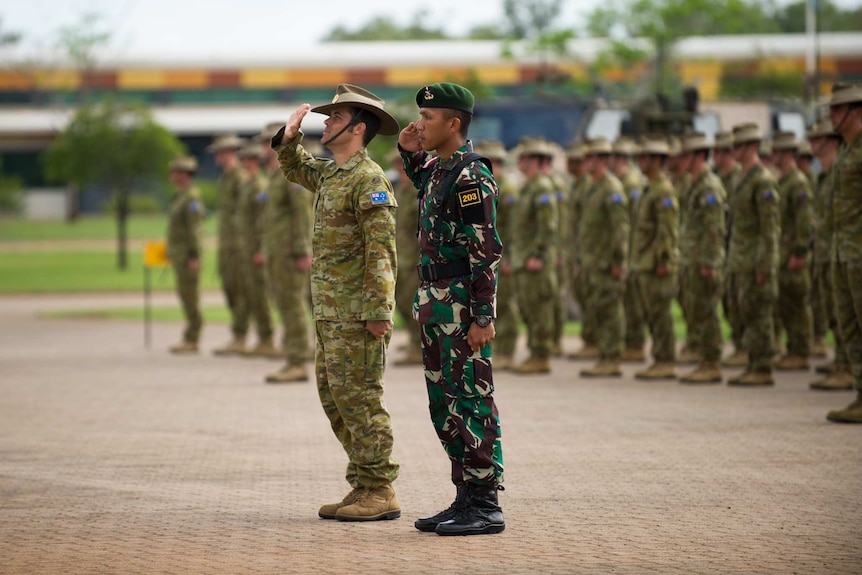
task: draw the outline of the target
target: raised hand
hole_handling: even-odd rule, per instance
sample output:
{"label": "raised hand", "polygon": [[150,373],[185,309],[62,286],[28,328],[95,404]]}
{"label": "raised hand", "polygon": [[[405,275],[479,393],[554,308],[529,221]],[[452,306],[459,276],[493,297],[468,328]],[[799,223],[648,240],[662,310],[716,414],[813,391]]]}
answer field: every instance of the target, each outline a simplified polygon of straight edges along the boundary
{"label": "raised hand", "polygon": [[416,129],[415,122],[410,122],[400,133],[398,142],[401,148],[409,152],[416,152],[422,149],[421,147],[418,130]]}
{"label": "raised hand", "polygon": [[285,130],[282,142],[282,144],[294,138],[299,130],[303,119],[307,114],[312,106],[308,103],[304,103],[297,108],[291,115],[285,125]]}

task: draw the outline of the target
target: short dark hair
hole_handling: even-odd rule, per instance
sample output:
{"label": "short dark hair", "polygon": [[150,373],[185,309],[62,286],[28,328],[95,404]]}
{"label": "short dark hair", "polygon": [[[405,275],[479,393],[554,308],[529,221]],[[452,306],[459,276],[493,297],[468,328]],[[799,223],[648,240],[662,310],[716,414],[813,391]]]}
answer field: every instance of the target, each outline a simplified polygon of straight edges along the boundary
{"label": "short dark hair", "polygon": [[377,134],[381,125],[381,121],[377,116],[370,112],[361,108],[353,108],[352,124],[364,123],[366,126],[365,132],[363,138],[363,143],[366,147]]}
{"label": "short dark hair", "polygon": [[694,151],[694,155],[697,156],[699,155],[703,157],[705,161],[709,161],[711,153],[711,150],[707,149],[700,149]]}
{"label": "short dark hair", "polygon": [[452,109],[445,109],[447,119],[456,118],[460,119],[460,128],[459,132],[463,139],[467,137],[469,128],[472,118],[472,114],[462,110]]}

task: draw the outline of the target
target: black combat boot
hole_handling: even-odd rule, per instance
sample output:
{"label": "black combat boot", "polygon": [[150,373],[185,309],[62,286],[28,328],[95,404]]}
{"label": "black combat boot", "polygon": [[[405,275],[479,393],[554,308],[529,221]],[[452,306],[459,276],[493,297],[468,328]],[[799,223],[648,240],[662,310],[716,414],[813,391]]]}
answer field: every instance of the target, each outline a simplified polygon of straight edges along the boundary
{"label": "black combat boot", "polygon": [[459,510],[460,510],[466,505],[467,495],[467,488],[465,483],[456,484],[456,497],[452,504],[445,510],[440,512],[435,515],[430,517],[417,519],[414,523],[415,528],[424,532],[434,532],[439,523],[453,519]]}
{"label": "black combat boot", "polygon": [[446,536],[459,535],[493,534],[502,532],[505,528],[503,513],[498,503],[497,485],[481,485],[471,482],[467,486],[467,504],[457,513],[453,519],[439,523],[435,530],[437,534]]}

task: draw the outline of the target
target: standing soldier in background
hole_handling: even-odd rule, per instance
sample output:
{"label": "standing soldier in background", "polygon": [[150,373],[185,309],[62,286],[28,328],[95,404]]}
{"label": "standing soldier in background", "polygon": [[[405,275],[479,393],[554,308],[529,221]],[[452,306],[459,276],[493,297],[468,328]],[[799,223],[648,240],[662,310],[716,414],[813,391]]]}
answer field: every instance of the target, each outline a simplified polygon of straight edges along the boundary
{"label": "standing soldier in background", "polygon": [[834,189],[833,212],[834,231],[832,256],[835,305],[835,311],[846,349],[847,357],[851,365],[857,397],[852,403],[843,409],[830,411],[826,417],[831,421],[851,423],[862,423],[862,200],[862,105],[862,83],[833,90],[830,106],[830,118],[835,130],[842,136],[845,146],[834,166],[836,180]]}
{"label": "standing soldier in background", "polygon": [[620,137],[614,144],[610,165],[612,172],[620,180],[627,195],[631,230],[631,238],[629,246],[629,274],[627,278],[623,303],[625,320],[625,342],[622,362],[640,362],[645,360],[644,347],[646,340],[643,310],[636,283],[636,274],[632,273],[631,262],[633,252],[631,248],[635,233],[635,224],[640,199],[643,192],[645,181],[640,169],[635,165],[633,159],[639,151],[637,145],[627,137]]}
{"label": "standing soldier in background", "polygon": [[557,259],[556,268],[557,292],[554,302],[554,324],[552,332],[552,354],[556,357],[562,357],[564,353],[562,342],[566,324],[569,314],[569,271],[571,267],[573,241],[570,234],[570,185],[567,174],[554,169],[553,165],[554,157],[558,156],[561,151],[558,145],[552,142],[546,142],[553,157],[543,165],[543,172],[550,178],[554,185],[556,198],[558,223],[557,228]]}
{"label": "standing soldier in background", "polygon": [[585,159],[585,151],[586,147],[582,141],[575,141],[567,148],[567,168],[572,178],[572,187],[570,195],[570,233],[572,240],[572,264],[570,270],[570,286],[581,311],[581,339],[584,345],[580,350],[569,355],[569,359],[595,359],[599,357],[595,323],[590,320],[595,319],[593,315],[586,313],[587,291],[588,283],[581,264],[581,249],[579,237],[584,204],[592,185],[592,179],[587,170],[587,163]]}
{"label": "standing soldier in background", "polygon": [[830,120],[824,120],[815,125],[808,135],[813,151],[819,159],[822,171],[819,175],[815,197],[816,237],[814,245],[814,268],[813,283],[817,285],[822,307],[827,315],[828,328],[832,331],[835,343],[835,354],[834,361],[827,369],[827,376],[811,383],[810,388],[818,390],[851,390],[853,385],[853,378],[842,335],[837,323],[833,285],[831,255],[833,239],[833,206],[834,188],[836,180],[835,164],[842,138],[834,131]]}
{"label": "standing soldier in background", "polygon": [[588,282],[587,291],[588,300],[585,305],[585,320],[595,324],[599,354],[599,361],[594,367],[581,370],[581,375],[588,377],[617,377],[622,375],[620,360],[624,339],[623,299],[630,238],[630,227],[627,198],[621,183],[607,168],[612,150],[611,143],[602,137],[588,141],[586,166],[594,183],[583,202],[579,230],[579,243],[581,259],[581,271]]}
{"label": "standing soldier in background", "polygon": [[265,265],[264,242],[265,213],[267,201],[267,181],[260,168],[263,152],[260,143],[253,143],[239,150],[238,156],[246,176],[241,189],[237,215],[238,221],[237,226],[240,236],[240,249],[246,298],[250,314],[254,319],[258,336],[258,342],[256,346],[245,351],[245,355],[251,356],[281,358],[282,354],[273,344],[273,332],[267,285]]}
{"label": "standing soldier in background", "polygon": [[[828,353],[826,341],[826,335],[829,329],[829,314],[823,304],[823,298],[821,294],[821,285],[817,277],[815,257],[811,256],[809,266],[809,273],[811,280],[811,287],[809,298],[812,315],[812,331],[811,358],[828,358]],[[808,140],[803,140],[799,145],[796,152],[796,159],[797,165],[808,181],[812,194],[814,210],[815,233],[812,239],[816,250],[817,232],[820,222],[818,198],[818,178],[811,168],[814,157],[812,145]],[[822,168],[822,173],[824,176],[826,170]]]}
{"label": "standing soldier in background", "polygon": [[193,179],[198,169],[197,159],[190,156],[179,156],[169,163],[169,178],[176,191],[170,207],[167,236],[167,254],[173,268],[177,292],[181,302],[186,322],[182,343],[170,348],[172,354],[190,354],[198,352],[198,344],[203,320],[200,310],[200,295],[199,291],[202,247],[202,223],[204,215],[204,209],[198,189],[193,185]]}
{"label": "standing soldier in background", "polygon": [[673,187],[664,171],[669,151],[667,142],[659,140],[647,140],[642,144],[639,159],[641,170],[649,180],[642,196],[633,229],[632,253],[629,259],[631,267],[630,273],[635,276],[644,316],[652,339],[651,353],[655,362],[648,368],[635,374],[637,380],[676,379],[676,341],[672,311],[672,303],[677,291],[679,264],[679,207]]}
{"label": "standing soldier in background", "polygon": [[[710,147],[704,134],[694,133],[684,137],[682,161],[685,169],[692,175],[692,183],[685,209],[687,213],[680,219],[683,223],[680,232],[681,279],[685,281],[687,288],[683,293],[692,324],[698,326],[697,330],[689,333],[689,344],[701,359],[698,367],[692,372],[680,377],[680,381],[686,383],[717,383],[722,381],[720,363],[723,339],[718,307],[722,292],[726,249],[726,224],[725,217],[726,195],[720,180],[708,166]],[[697,334],[696,339],[691,337],[693,333]]]}
{"label": "standing soldier in background", "polygon": [[497,312],[495,322],[496,333],[493,343],[495,369],[511,369],[513,365],[519,331],[520,315],[517,305],[516,281],[511,262],[511,254],[514,248],[514,243],[518,190],[505,174],[504,165],[507,155],[505,148],[501,142],[494,140],[485,140],[476,143],[476,152],[491,160],[494,175],[498,189],[497,220],[497,230],[504,248],[499,268],[497,291]]}
{"label": "standing soldier in background", "polygon": [[[265,167],[269,177],[266,198],[265,248],[271,292],[283,325],[282,344],[286,358],[286,365],[278,371],[265,376],[268,383],[279,383],[308,380],[306,364],[309,349],[310,313],[308,302],[311,261],[311,195],[299,186],[287,180],[281,172],[277,154],[268,145],[265,150]],[[270,141],[283,124],[275,123],[267,126],[262,134],[266,142]]]}
{"label": "standing soldier in background", "polygon": [[796,165],[796,151],[799,145],[793,132],[778,132],[773,135],[773,151],[780,178],[778,185],[779,207],[781,213],[778,280],[779,286],[779,298],[777,304],[777,312],[787,333],[787,354],[776,361],[775,368],[781,370],[809,370],[810,350],[812,335],[812,314],[809,301],[811,286],[809,253],[814,233],[814,216],[811,191],[808,179]]}
{"label": "standing soldier in background", "polygon": [[780,222],[779,201],[776,182],[770,173],[759,161],[758,150],[762,137],[756,124],[748,123],[734,127],[734,153],[742,168],[742,178],[730,201],[732,225],[727,270],[734,276],[730,295],[738,307],[744,326],[743,345],[749,356],[749,363],[744,373],[729,380],[729,385],[750,386],[773,386],[772,366],[774,334],[773,308],[778,295],[777,275],[778,271]]}
{"label": "standing soldier in background", "polygon": [[558,215],[556,187],[544,168],[552,162],[552,149],[543,138],[525,138],[519,145],[518,167],[525,177],[525,181],[519,192],[519,200],[516,215],[514,246],[511,252],[511,260],[517,284],[518,304],[527,327],[527,340],[529,356],[524,362],[512,368],[513,372],[523,374],[550,373],[550,356],[552,352],[556,309],[555,301],[560,295],[557,277],[558,249]]}
{"label": "standing soldier in background", "polygon": [[206,150],[215,154],[215,163],[223,170],[217,184],[218,198],[218,268],[224,294],[231,316],[232,341],[224,347],[215,349],[214,354],[218,356],[241,355],[245,352],[245,340],[248,328],[249,312],[243,276],[244,270],[240,248],[240,235],[237,225],[237,213],[239,205],[241,189],[244,177],[236,153],[245,143],[234,135],[225,135],[217,138]]}

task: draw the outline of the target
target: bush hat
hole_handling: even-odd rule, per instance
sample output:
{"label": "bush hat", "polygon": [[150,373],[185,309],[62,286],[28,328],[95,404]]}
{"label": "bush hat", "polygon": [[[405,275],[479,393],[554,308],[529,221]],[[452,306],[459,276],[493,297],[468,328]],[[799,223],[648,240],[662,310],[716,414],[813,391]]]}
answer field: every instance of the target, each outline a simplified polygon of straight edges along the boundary
{"label": "bush hat", "polygon": [[335,95],[331,103],[311,108],[312,112],[328,115],[335,107],[346,106],[358,108],[368,111],[377,117],[381,123],[378,133],[386,136],[399,134],[400,127],[396,119],[384,110],[385,101],[361,87],[345,83],[337,86]]}

